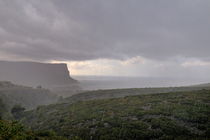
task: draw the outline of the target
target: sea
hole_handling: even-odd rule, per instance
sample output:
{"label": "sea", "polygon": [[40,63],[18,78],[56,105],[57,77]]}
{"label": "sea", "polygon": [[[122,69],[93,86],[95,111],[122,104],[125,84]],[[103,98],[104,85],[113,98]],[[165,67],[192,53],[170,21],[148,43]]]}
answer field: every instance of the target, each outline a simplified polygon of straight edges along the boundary
{"label": "sea", "polygon": [[210,79],[206,78],[190,78],[178,77],[180,78],[174,77],[130,77],[110,76],[83,76],[73,75],[72,77],[80,82],[80,84],[84,90],[90,90],[109,89],[113,89],[132,88],[142,88],[161,87],[173,87],[184,86],[188,86],[206,83],[210,83]]}

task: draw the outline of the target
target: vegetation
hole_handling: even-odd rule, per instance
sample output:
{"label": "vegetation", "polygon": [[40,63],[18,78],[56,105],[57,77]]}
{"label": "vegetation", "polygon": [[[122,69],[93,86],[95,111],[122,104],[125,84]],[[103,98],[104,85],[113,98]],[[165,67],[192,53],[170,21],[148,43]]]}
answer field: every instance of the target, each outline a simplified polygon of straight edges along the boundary
{"label": "vegetation", "polygon": [[26,130],[22,125],[17,122],[6,121],[0,120],[0,140],[65,140],[65,138],[63,137],[56,136],[54,132],[50,131],[35,132],[33,131]]}
{"label": "vegetation", "polygon": [[34,88],[21,86],[12,84],[11,82],[1,82],[0,80],[0,97],[5,104],[6,104],[9,109],[9,110],[15,105],[20,104],[27,109],[31,109],[35,108],[40,105],[50,104],[53,103],[57,102],[58,98],[57,96],[53,94],[48,90],[41,88]]}
{"label": "vegetation", "polygon": [[11,112],[14,118],[16,119],[20,119],[22,117],[23,113],[25,110],[25,108],[20,105],[15,105],[11,110]]}
{"label": "vegetation", "polygon": [[[6,117],[4,116],[7,115],[8,111],[5,104],[3,103],[1,99],[0,100],[0,140],[65,140],[66,138],[58,136],[56,136],[55,132],[51,131],[32,131],[29,129],[25,129],[21,124],[16,121],[11,121],[1,120]],[[19,105],[15,105],[11,111],[14,116],[15,119],[19,119],[21,116],[24,110],[24,108]]]}
{"label": "vegetation", "polygon": [[[29,129],[25,129],[21,124],[16,121],[10,121],[2,120],[3,118],[7,118],[7,119],[9,118],[5,116],[8,115],[8,110],[6,106],[2,101],[2,99],[0,99],[0,140],[65,140],[66,138],[58,136],[56,136],[55,132],[51,131],[32,131]],[[11,111],[14,116],[15,119],[20,119],[21,116],[24,110],[24,108],[19,105],[15,105],[12,109]]]}
{"label": "vegetation", "polygon": [[[21,122],[33,130],[40,131],[52,130],[58,135],[63,136],[69,139],[78,138],[76,139],[91,140],[128,140],[151,139],[210,139],[210,90],[200,90],[198,91],[172,92],[168,93],[155,94],[132,96],[120,98],[106,99],[86,101],[79,101],[75,103],[67,102],[48,106],[41,106],[34,110],[25,112]],[[99,91],[101,95],[104,92]],[[117,93],[117,90],[113,91]]]}
{"label": "vegetation", "polygon": [[64,99],[63,102],[65,102],[69,103],[69,102],[73,103],[78,101],[82,101],[98,99],[102,99],[117,98],[128,96],[151,94],[163,93],[174,92],[191,91],[206,89],[206,90],[210,90],[210,84],[202,84],[200,85],[191,86],[185,87],[167,87],[149,88],[140,88],[122,89],[116,89],[104,90],[88,91],[73,95],[73,96]]}
{"label": "vegetation", "polygon": [[7,112],[6,106],[3,102],[1,98],[0,99],[0,119],[2,119],[4,114],[6,113],[4,112]]}
{"label": "vegetation", "polygon": [[[25,111],[25,107],[28,109],[33,108],[41,104],[51,103],[52,99],[59,99],[56,97],[54,98],[49,91],[41,88],[32,88],[14,85],[9,82],[0,82],[0,140],[63,140],[67,139],[74,140],[128,140],[151,139],[210,139],[210,92],[209,87],[201,85],[189,87],[165,88],[155,88],[125,89],[103,90],[84,92],[65,99],[61,98],[59,103],[50,105],[40,106],[33,110],[29,111]],[[3,119],[10,119],[10,121],[2,120]]]}

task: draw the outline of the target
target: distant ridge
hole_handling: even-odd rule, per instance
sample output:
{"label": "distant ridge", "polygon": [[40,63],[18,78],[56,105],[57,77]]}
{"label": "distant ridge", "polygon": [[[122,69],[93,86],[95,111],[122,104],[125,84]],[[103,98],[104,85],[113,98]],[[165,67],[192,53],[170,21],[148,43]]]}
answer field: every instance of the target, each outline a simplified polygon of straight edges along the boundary
{"label": "distant ridge", "polygon": [[210,87],[210,83],[205,83],[203,84],[194,85],[191,87]]}
{"label": "distant ridge", "polygon": [[18,62],[4,61],[0,61],[0,81],[10,81],[16,84],[24,85],[29,86],[40,86],[47,87],[60,86],[71,85],[77,83],[77,81],[70,77],[68,69],[66,64],[63,63],[59,64],[44,63],[32,62]]}

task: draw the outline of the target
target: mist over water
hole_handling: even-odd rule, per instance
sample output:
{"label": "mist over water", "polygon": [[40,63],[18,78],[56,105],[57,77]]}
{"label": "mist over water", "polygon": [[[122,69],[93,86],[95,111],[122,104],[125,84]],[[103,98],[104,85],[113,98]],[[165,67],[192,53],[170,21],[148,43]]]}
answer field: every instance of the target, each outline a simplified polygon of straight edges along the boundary
{"label": "mist over water", "polygon": [[185,78],[165,77],[127,77],[107,76],[75,76],[74,74],[73,78],[79,81],[81,86],[83,89],[84,90],[91,90],[106,89],[110,89],[129,88],[135,88],[154,87],[167,87],[186,86],[193,85],[197,84],[208,83],[210,79],[206,78]]}

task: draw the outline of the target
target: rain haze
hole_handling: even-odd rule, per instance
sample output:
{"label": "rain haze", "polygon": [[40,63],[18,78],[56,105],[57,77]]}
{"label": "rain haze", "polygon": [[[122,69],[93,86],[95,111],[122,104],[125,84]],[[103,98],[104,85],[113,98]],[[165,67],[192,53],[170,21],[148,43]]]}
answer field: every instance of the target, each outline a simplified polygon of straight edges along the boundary
{"label": "rain haze", "polygon": [[[30,61],[50,63],[67,63],[71,75],[76,79],[83,81],[87,81],[95,79],[105,79],[109,78],[120,81],[130,80],[135,82],[138,77],[145,78],[148,80],[147,84],[140,85],[142,81],[140,82],[139,87],[146,86],[166,86],[187,85],[197,83],[209,82],[210,77],[209,73],[210,69],[210,37],[210,0],[204,0],[134,0],[130,1],[126,0],[92,0],[88,1],[82,0],[62,0],[62,2],[57,0],[0,0],[0,60],[15,61]],[[154,82],[155,80],[149,78],[159,78],[164,82]],[[138,86],[139,80],[137,80],[134,87]]]}
{"label": "rain haze", "polygon": [[210,0],[0,0],[0,140],[134,140],[210,140],[210,6]]}

